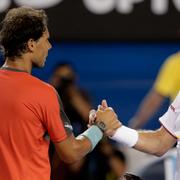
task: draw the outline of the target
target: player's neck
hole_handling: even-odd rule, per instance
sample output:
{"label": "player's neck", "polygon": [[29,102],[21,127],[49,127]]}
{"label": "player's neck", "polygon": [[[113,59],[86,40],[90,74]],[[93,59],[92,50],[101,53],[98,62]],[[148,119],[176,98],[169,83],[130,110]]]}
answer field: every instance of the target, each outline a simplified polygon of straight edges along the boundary
{"label": "player's neck", "polygon": [[16,58],[12,58],[14,59],[10,58],[6,58],[4,65],[2,67],[6,68],[10,68],[19,70],[29,72],[27,73],[31,73],[32,67],[32,66],[31,62],[26,59],[22,57],[18,58],[20,57]]}

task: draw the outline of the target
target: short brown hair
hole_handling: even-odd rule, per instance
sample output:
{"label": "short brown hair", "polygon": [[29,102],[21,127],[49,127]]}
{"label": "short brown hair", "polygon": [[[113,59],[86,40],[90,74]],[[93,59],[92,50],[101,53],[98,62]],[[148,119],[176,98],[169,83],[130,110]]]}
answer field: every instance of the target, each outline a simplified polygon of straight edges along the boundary
{"label": "short brown hair", "polygon": [[26,43],[27,43],[29,39],[38,40],[43,34],[46,30],[47,26],[47,17],[44,10],[37,10],[27,7],[20,7],[18,8],[14,8],[8,11],[2,23],[2,27],[0,33],[0,43],[2,51],[5,57],[9,57],[11,58],[15,57],[19,57],[25,52],[27,48]]}

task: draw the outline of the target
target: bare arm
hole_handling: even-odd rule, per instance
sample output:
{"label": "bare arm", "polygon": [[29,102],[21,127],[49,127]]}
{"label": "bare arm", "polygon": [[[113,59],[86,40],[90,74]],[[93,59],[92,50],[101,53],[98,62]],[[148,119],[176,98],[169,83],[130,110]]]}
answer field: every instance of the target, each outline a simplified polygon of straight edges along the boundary
{"label": "bare arm", "polygon": [[164,96],[160,95],[158,92],[153,89],[152,89],[144,99],[140,105],[138,109],[138,110],[135,115],[131,120],[129,126],[135,129],[141,128],[153,115],[159,108],[162,103],[164,99]]}
{"label": "bare arm", "polygon": [[155,131],[139,131],[139,136],[138,141],[134,147],[136,149],[140,151],[156,155],[157,156],[161,156],[165,153],[176,143],[177,139],[172,135],[163,127],[161,127],[161,128]]}
{"label": "bare arm", "polygon": [[[101,139],[103,135],[102,132],[98,126],[100,126],[98,124],[92,126],[82,134],[75,138],[74,135],[69,136],[67,139],[59,143],[55,143],[55,147],[58,154],[61,159],[62,160],[67,163],[73,163],[83,158],[86,154],[92,150]],[[107,120],[105,125],[107,133],[111,134],[116,129],[120,127],[120,122],[117,120],[115,112],[111,113],[111,110],[107,109],[106,112],[107,115],[109,120],[108,121]],[[98,113],[101,114],[101,112]]]}
{"label": "bare arm", "polygon": [[73,136],[75,135],[71,135],[65,140],[59,143],[54,143],[56,150],[58,154],[62,161],[66,162],[67,163],[73,163],[81,159],[90,151],[92,147],[91,143],[89,139],[85,137],[81,139],[77,139]]}
{"label": "bare arm", "polygon": [[[163,126],[159,129],[155,131],[136,131],[132,129],[124,128],[123,126],[119,128],[112,134],[111,138],[117,141],[118,142],[126,144],[130,146],[131,147],[133,147],[138,150],[141,151],[159,156],[163,155],[165,153],[176,143],[177,139],[166,130]],[[116,116],[115,112],[111,111],[107,111],[105,108],[104,111],[99,111],[95,114],[97,114],[97,118],[96,121],[99,119],[104,120],[102,121],[106,124],[109,120],[110,122],[111,117],[116,117]],[[108,108],[107,107],[107,104],[105,104],[104,107]],[[114,119],[113,121],[115,122],[115,118],[112,119]],[[103,103],[102,102],[102,106],[103,108]],[[105,132],[106,134],[108,133],[106,132]],[[135,145],[130,145],[133,144]]]}

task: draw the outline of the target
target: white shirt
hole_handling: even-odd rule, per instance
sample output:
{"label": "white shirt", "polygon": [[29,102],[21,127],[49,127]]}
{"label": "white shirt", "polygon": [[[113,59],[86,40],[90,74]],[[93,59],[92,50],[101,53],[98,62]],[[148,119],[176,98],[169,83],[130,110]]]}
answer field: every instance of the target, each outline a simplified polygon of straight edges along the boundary
{"label": "white shirt", "polygon": [[166,130],[176,138],[177,138],[177,158],[176,167],[175,180],[180,180],[180,91],[179,93],[172,104],[170,106],[168,109],[168,111],[161,117],[159,119],[162,124]]}

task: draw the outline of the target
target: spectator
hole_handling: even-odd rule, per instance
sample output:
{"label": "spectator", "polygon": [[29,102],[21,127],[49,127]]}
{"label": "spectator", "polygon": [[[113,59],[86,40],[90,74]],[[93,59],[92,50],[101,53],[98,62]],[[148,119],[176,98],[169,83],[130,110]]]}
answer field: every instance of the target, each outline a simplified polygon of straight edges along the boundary
{"label": "spectator", "polygon": [[166,98],[170,98],[171,103],[177,95],[180,89],[180,52],[177,52],[177,53],[170,56],[165,62],[161,68],[153,87],[142,101],[137,111],[133,117],[131,119],[129,123],[130,127],[137,129],[142,128],[144,125],[153,115],[160,107],[163,102]]}

